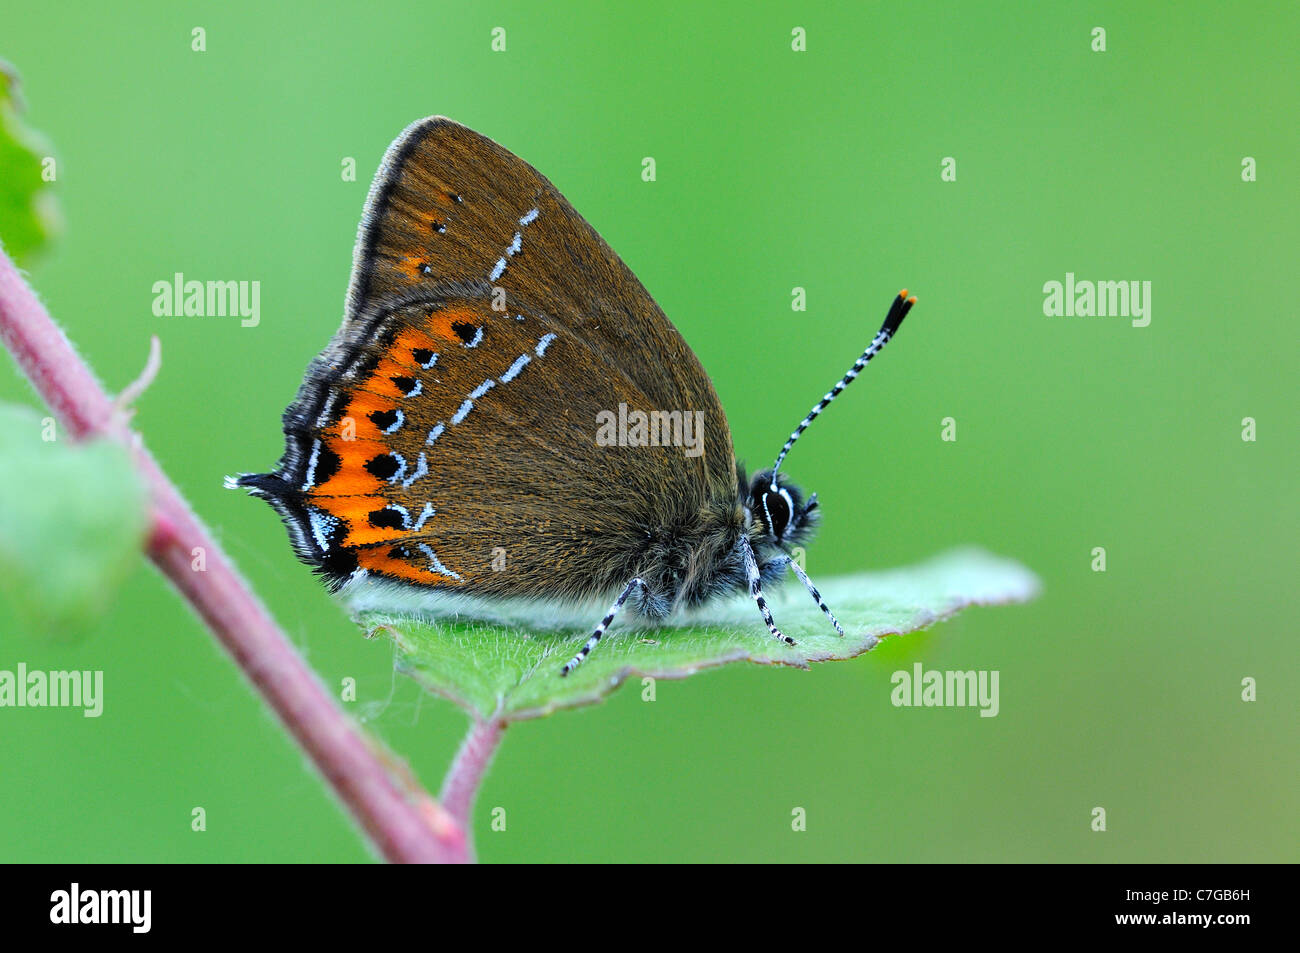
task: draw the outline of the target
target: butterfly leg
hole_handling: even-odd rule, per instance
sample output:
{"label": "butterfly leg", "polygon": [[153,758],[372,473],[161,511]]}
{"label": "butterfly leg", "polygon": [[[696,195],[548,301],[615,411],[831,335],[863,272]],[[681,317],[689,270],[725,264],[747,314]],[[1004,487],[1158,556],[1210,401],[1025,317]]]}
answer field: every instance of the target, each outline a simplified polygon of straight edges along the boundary
{"label": "butterfly leg", "polygon": [[844,637],[845,633],[842,627],[821,596],[818,590],[801,566],[792,558],[787,557],[789,566],[800,580],[819,607],[827,617],[840,636]]}
{"label": "butterfly leg", "polygon": [[754,599],[773,637],[790,645],[796,645],[795,641],[781,632],[776,626],[761,587],[761,575],[753,549],[747,536],[742,534],[740,538],[740,542],[750,593]]}
{"label": "butterfly leg", "polygon": [[580,651],[568,662],[564,665],[561,671],[561,676],[566,676],[580,665],[595,647],[626,601],[637,587],[646,589],[646,583],[641,578],[634,578],[629,582],[613,604],[607,614],[597,626]]}

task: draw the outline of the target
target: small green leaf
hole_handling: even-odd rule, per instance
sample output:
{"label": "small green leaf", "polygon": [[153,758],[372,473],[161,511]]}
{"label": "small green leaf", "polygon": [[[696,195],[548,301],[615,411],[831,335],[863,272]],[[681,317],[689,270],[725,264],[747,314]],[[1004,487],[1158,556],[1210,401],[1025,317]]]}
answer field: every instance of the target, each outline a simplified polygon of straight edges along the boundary
{"label": "small green leaf", "polygon": [[24,264],[43,248],[60,227],[61,221],[51,189],[43,174],[43,162],[52,153],[48,141],[23,124],[19,115],[22,110],[17,75],[11,65],[0,59],[0,244],[13,259]]}
{"label": "small green leaf", "polygon": [[29,409],[0,404],[0,633],[8,634],[16,630],[38,630],[65,636],[86,628],[105,608],[127,573],[139,562],[146,523],[146,497],[125,447],[106,441],[75,444],[65,440],[52,418],[42,418]]}
{"label": "small green leaf", "polygon": [[976,549],[962,549],[913,567],[820,581],[818,586],[847,633],[840,638],[802,587],[793,579],[772,594],[773,611],[782,630],[798,642],[793,648],[772,639],[751,599],[742,595],[721,602],[682,624],[646,628],[614,627],[589,658],[568,677],[560,677],[561,666],[579,649],[593,626],[559,632],[540,632],[470,621],[419,619],[370,611],[357,616],[370,635],[384,633],[397,645],[396,668],[414,677],[425,689],[450,699],[477,716],[519,720],[598,701],[629,677],[683,678],[704,668],[739,661],[807,667],[810,662],[851,658],[872,649],[883,636],[911,632],[947,618],[966,607],[1024,602],[1034,597],[1040,587],[1034,574],[1020,565]]}

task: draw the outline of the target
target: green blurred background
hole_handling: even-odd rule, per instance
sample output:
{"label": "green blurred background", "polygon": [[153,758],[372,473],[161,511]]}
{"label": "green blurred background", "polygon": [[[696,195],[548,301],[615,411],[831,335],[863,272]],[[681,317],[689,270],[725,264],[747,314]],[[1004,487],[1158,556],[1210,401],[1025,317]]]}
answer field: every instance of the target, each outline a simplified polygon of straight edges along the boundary
{"label": "green blurred background", "polygon": [[[695,348],[721,395],[740,457],[764,466],[800,417],[864,346],[900,285],[921,297],[898,342],[798,446],[787,472],[825,502],[824,528],[808,554],[813,577],[905,564],[968,541],[1022,560],[1043,577],[1045,594],[1030,606],[983,610],[811,673],[740,665],[661,685],[651,705],[629,686],[600,706],[513,726],[478,802],[477,841],[484,861],[1295,861],[1297,837],[1296,495],[1297,9],[1294,4],[897,4],[781,5],[446,4],[152,4],[27,4],[8,9],[0,50],[24,76],[29,122],[54,142],[66,235],[32,270],[32,282],[110,390],[137,376],[156,332],[165,363],[135,417],[150,446],[328,684],[358,679],[356,713],[436,791],[467,720],[392,672],[390,646],[365,641],[295,558],[270,508],[220,485],[225,473],[268,468],[280,454],[279,414],[339,321],[360,206],[384,148],[413,119],[442,112],[496,139],[548,175],[630,265]],[[237,672],[158,575],[141,563],[108,618],[81,639],[46,641],[0,621],[0,667],[104,669],[107,700],[99,720],[74,710],[0,709],[0,859],[8,861],[367,861],[371,853]],[[1001,713],[891,707],[889,674],[916,661],[935,668],[1000,670]],[[151,284],[180,270],[186,277],[261,281],[262,321],[153,317]],[[1152,322],[1043,316],[1043,283],[1078,278],[1152,281]],[[26,384],[5,370],[0,400],[36,402]],[[1258,182],[1242,182],[1242,157],[1258,159]],[[192,807],[207,809],[207,832],[190,831]],[[1107,832],[1089,830],[1094,806],[1108,810]],[[1258,702],[1240,700],[1246,676],[1259,679]],[[807,313],[791,312],[794,286],[807,288]],[[657,159],[658,181],[641,181],[642,157]],[[940,441],[941,419],[956,418],[957,442]],[[507,831],[488,829],[495,806],[507,808]],[[790,830],[794,806],[807,809],[807,832]],[[1242,441],[1242,417],[1257,419],[1258,441]],[[191,28],[205,28],[207,52],[191,51]],[[343,158],[356,157],[357,182],[341,181]],[[1095,546],[1107,548],[1107,572],[1090,569]],[[507,51],[491,51],[492,28],[506,28]],[[807,52],[791,51],[792,28],[806,29]],[[957,159],[957,181],[940,181],[945,156]],[[1090,49],[1095,26],[1107,29],[1107,52]]]}

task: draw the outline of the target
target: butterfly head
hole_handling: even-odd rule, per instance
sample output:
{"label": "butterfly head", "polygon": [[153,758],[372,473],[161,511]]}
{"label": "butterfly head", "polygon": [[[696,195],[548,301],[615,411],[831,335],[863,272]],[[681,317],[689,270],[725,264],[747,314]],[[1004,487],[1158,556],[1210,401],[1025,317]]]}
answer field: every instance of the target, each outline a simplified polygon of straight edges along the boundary
{"label": "butterfly head", "polygon": [[755,475],[749,485],[747,507],[755,523],[761,527],[769,541],[781,546],[797,544],[812,530],[817,502],[815,493],[805,502],[799,487],[785,480],[774,482],[772,470],[764,470]]}

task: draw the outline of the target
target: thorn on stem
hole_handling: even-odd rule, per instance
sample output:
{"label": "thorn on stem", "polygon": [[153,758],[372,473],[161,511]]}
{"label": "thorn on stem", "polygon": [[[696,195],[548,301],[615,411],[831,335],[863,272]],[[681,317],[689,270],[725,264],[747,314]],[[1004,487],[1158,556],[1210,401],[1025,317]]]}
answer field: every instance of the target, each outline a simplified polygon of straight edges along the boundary
{"label": "thorn on stem", "polygon": [[157,335],[151,335],[149,354],[145,366],[137,378],[118,394],[113,403],[114,414],[124,421],[129,419],[133,411],[131,406],[148,388],[156,378],[161,366],[161,352],[160,341]]}

